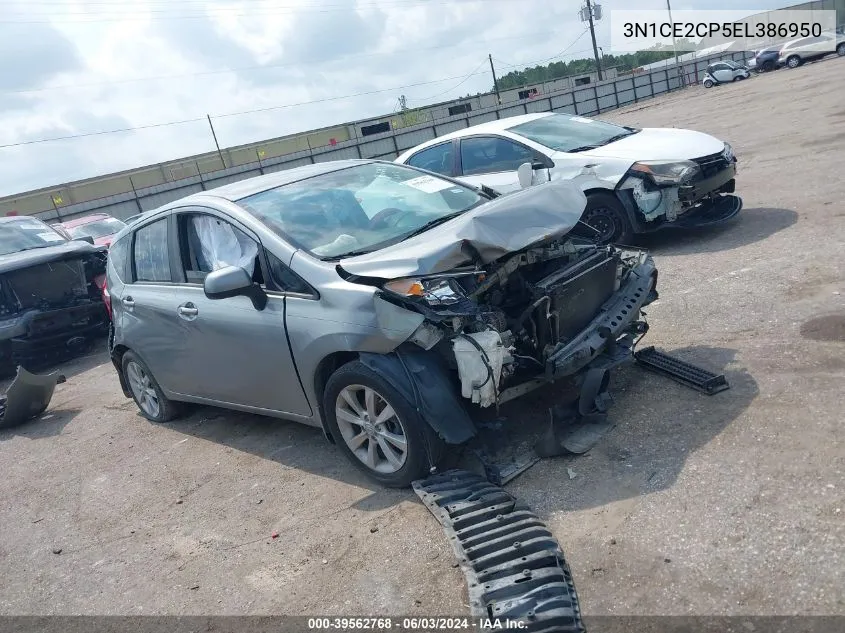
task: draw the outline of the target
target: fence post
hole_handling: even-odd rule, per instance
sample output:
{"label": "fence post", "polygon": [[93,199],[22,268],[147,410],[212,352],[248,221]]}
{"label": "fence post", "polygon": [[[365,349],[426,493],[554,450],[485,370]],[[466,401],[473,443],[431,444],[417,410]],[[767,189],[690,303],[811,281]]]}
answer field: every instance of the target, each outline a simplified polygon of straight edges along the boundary
{"label": "fence post", "polygon": [[597,92],[597,88],[594,84],[593,88],[594,96],[596,103],[597,110],[597,114],[601,114],[601,108],[599,102],[599,98]]}
{"label": "fence post", "polygon": [[143,209],[142,209],[135,185],[131,175],[128,176],[128,177],[134,198],[136,205],[138,209],[139,213],[143,213]]}

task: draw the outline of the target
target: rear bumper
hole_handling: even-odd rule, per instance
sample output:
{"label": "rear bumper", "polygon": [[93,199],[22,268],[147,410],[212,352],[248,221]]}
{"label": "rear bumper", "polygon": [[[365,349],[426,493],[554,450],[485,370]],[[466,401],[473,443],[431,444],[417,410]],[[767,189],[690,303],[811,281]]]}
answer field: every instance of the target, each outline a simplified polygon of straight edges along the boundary
{"label": "rear bumper", "polygon": [[615,354],[617,343],[621,338],[632,337],[640,327],[638,320],[641,308],[657,298],[656,284],[657,272],[653,259],[649,255],[643,254],[642,260],[632,271],[626,282],[604,305],[592,322],[577,336],[569,341],[559,343],[548,357],[546,363],[546,378],[552,380],[575,374],[605,353],[615,359],[614,365],[627,359],[630,354],[621,359]]}

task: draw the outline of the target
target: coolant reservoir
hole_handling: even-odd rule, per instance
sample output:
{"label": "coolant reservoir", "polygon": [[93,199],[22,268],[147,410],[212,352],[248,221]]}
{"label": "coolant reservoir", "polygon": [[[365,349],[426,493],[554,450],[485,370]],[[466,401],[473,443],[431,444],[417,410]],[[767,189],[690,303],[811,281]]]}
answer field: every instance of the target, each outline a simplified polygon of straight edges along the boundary
{"label": "coolant reservoir", "polygon": [[[491,329],[483,332],[460,335],[453,339],[453,349],[458,367],[458,371],[461,382],[462,396],[483,407],[487,407],[496,402],[496,396],[506,350],[502,343],[499,333]],[[485,353],[487,357],[487,363],[479,349],[469,341],[466,337],[472,338]],[[489,379],[488,365],[494,377]]]}

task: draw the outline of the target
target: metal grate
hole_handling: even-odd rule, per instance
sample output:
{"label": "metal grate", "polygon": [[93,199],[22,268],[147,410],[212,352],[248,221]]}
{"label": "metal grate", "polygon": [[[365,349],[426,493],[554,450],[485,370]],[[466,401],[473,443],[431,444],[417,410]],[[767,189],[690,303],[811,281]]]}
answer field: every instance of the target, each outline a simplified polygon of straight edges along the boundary
{"label": "metal grate", "polygon": [[636,361],[648,369],[662,374],[680,383],[711,395],[730,388],[724,375],[718,375],[692,364],[659,351],[652,346],[639,351],[634,354]]}
{"label": "metal grate", "polygon": [[471,472],[452,470],[412,483],[415,492],[443,526],[467,580],[471,613],[475,617],[523,622],[522,631],[584,633],[577,596],[571,574],[557,541],[541,520],[525,506],[504,490]]}

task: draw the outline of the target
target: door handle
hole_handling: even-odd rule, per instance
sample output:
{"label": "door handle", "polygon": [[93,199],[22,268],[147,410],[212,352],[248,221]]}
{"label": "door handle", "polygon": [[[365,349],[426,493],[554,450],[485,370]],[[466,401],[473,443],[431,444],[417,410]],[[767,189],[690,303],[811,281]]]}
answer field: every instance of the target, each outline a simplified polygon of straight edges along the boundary
{"label": "door handle", "polygon": [[121,299],[123,305],[129,308],[133,308],[135,306],[135,302],[131,296],[128,296]]}
{"label": "door handle", "polygon": [[193,304],[189,302],[183,305],[181,305],[177,308],[177,312],[180,317],[191,318],[198,316],[198,308]]}

